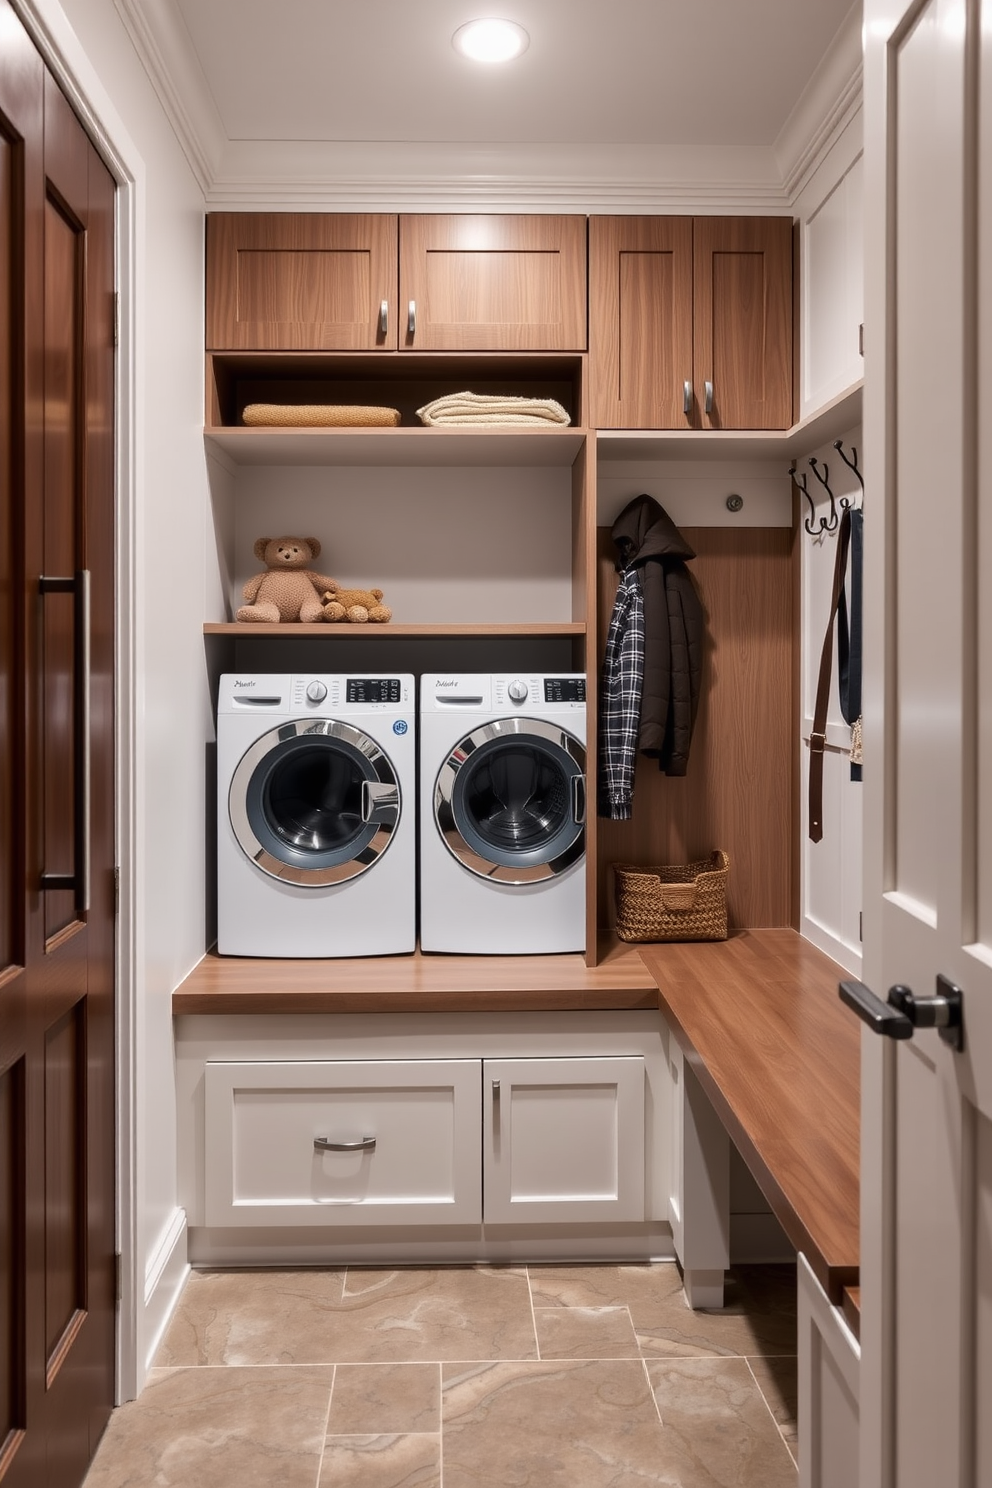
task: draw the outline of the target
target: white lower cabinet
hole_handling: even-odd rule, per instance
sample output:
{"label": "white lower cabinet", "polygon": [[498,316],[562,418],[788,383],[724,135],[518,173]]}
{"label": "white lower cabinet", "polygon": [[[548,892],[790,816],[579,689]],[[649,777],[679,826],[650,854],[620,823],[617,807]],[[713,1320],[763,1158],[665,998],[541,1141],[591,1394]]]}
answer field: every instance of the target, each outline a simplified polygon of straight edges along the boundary
{"label": "white lower cabinet", "polygon": [[533,1224],[644,1220],[644,1057],[330,1061],[207,1061],[204,1072],[205,1220],[208,1227]]}
{"label": "white lower cabinet", "polygon": [[517,1224],[643,1220],[644,1212],[644,1059],[633,1056],[610,1058],[490,1059],[484,1062],[483,1101],[483,1135],[484,1213],[487,1224]]}
{"label": "white lower cabinet", "polygon": [[804,1256],[798,1255],[798,1316],[799,1472],[800,1488],[859,1488],[859,1410],[860,1346],[837,1307],[832,1305]]}

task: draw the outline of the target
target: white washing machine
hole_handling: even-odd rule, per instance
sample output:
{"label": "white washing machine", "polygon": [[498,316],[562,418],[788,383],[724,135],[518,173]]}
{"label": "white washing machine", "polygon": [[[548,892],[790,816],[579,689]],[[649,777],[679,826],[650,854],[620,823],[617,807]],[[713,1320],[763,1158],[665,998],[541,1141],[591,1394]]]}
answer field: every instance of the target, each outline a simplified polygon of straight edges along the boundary
{"label": "white washing machine", "polygon": [[217,721],[218,793],[218,950],[221,954],[266,957],[345,957],[412,952],[416,945],[415,695],[412,675],[382,674],[371,676],[238,674],[221,677]]}
{"label": "white washing machine", "polygon": [[471,954],[524,954],[574,952],[585,948],[586,679],[582,674],[431,675],[420,677],[421,941],[423,951]]}

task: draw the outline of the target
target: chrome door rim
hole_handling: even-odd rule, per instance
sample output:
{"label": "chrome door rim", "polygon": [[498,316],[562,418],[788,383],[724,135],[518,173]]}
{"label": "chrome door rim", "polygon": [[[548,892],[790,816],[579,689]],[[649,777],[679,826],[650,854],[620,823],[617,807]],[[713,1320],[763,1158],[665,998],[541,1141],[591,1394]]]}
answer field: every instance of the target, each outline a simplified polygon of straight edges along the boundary
{"label": "chrome door rim", "polygon": [[585,850],[585,827],[578,822],[575,834],[555,857],[547,861],[529,864],[495,862],[466,840],[456,819],[454,802],[460,773],[480,749],[498,742],[531,738],[550,745],[576,766],[573,775],[585,776],[586,748],[576,737],[560,726],[544,720],[518,716],[486,723],[462,736],[448,754],[438,771],[433,794],[434,818],[441,840],[459,863],[473,874],[491,881],[514,886],[530,885],[558,877],[580,860]]}
{"label": "chrome door rim", "polygon": [[[331,719],[305,718],[282,723],[255,740],[242,757],[232,775],[228,796],[229,817],[236,839],[249,860],[270,877],[299,886],[318,888],[351,881],[375,866],[390,845],[402,812],[402,800],[397,775],[390,759],[375,741],[354,725]],[[341,743],[367,763],[367,781],[391,788],[393,800],[377,808],[375,818],[367,824],[373,829],[352,856],[337,862],[307,866],[303,852],[297,864],[279,856],[261,840],[251,820],[247,805],[249,792],[258,767],[275,752],[299,739],[312,740],[322,738]]]}

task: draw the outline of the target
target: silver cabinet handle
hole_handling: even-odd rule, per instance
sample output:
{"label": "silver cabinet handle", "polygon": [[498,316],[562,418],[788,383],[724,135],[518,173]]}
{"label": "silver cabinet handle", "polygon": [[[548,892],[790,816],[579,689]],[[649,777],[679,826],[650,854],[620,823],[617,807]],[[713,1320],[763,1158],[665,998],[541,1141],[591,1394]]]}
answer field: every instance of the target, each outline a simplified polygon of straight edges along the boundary
{"label": "silver cabinet handle", "polygon": [[683,412],[686,417],[691,416],[692,410],[692,384],[691,380],[687,379],[683,383]]}
{"label": "silver cabinet handle", "polygon": [[714,399],[714,389],[712,381],[704,381],[704,412],[708,415],[712,414]]}
{"label": "silver cabinet handle", "polygon": [[384,337],[388,334],[388,300],[384,299],[380,303],[378,323],[379,334]]}
{"label": "silver cabinet handle", "polygon": [[416,301],[411,299],[408,303],[408,322],[407,327],[408,335],[412,337],[416,332]]}
{"label": "silver cabinet handle", "polygon": [[353,1142],[336,1142],[326,1137],[318,1136],[314,1138],[314,1151],[350,1152],[357,1151],[374,1151],[376,1147],[376,1136],[367,1136]]}
{"label": "silver cabinet handle", "polygon": [[74,851],[74,870],[72,874],[41,873],[41,891],[74,890],[77,913],[86,913],[90,907],[90,869],[91,835],[90,787],[91,777],[90,724],[91,614],[90,571],[82,568],[71,577],[39,576],[40,594],[71,593],[74,599],[74,667],[76,743]]}

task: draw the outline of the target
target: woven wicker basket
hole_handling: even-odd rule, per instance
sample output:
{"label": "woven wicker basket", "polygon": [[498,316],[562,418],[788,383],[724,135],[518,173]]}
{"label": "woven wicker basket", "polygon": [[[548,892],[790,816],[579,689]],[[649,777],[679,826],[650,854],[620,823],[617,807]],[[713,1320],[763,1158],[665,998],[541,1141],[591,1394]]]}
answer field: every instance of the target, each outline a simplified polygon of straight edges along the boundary
{"label": "woven wicker basket", "polygon": [[632,942],[723,940],[727,938],[726,882],[729,870],[729,857],[724,851],[716,850],[708,860],[649,868],[623,864],[614,865],[616,892],[616,931],[621,940]]}

